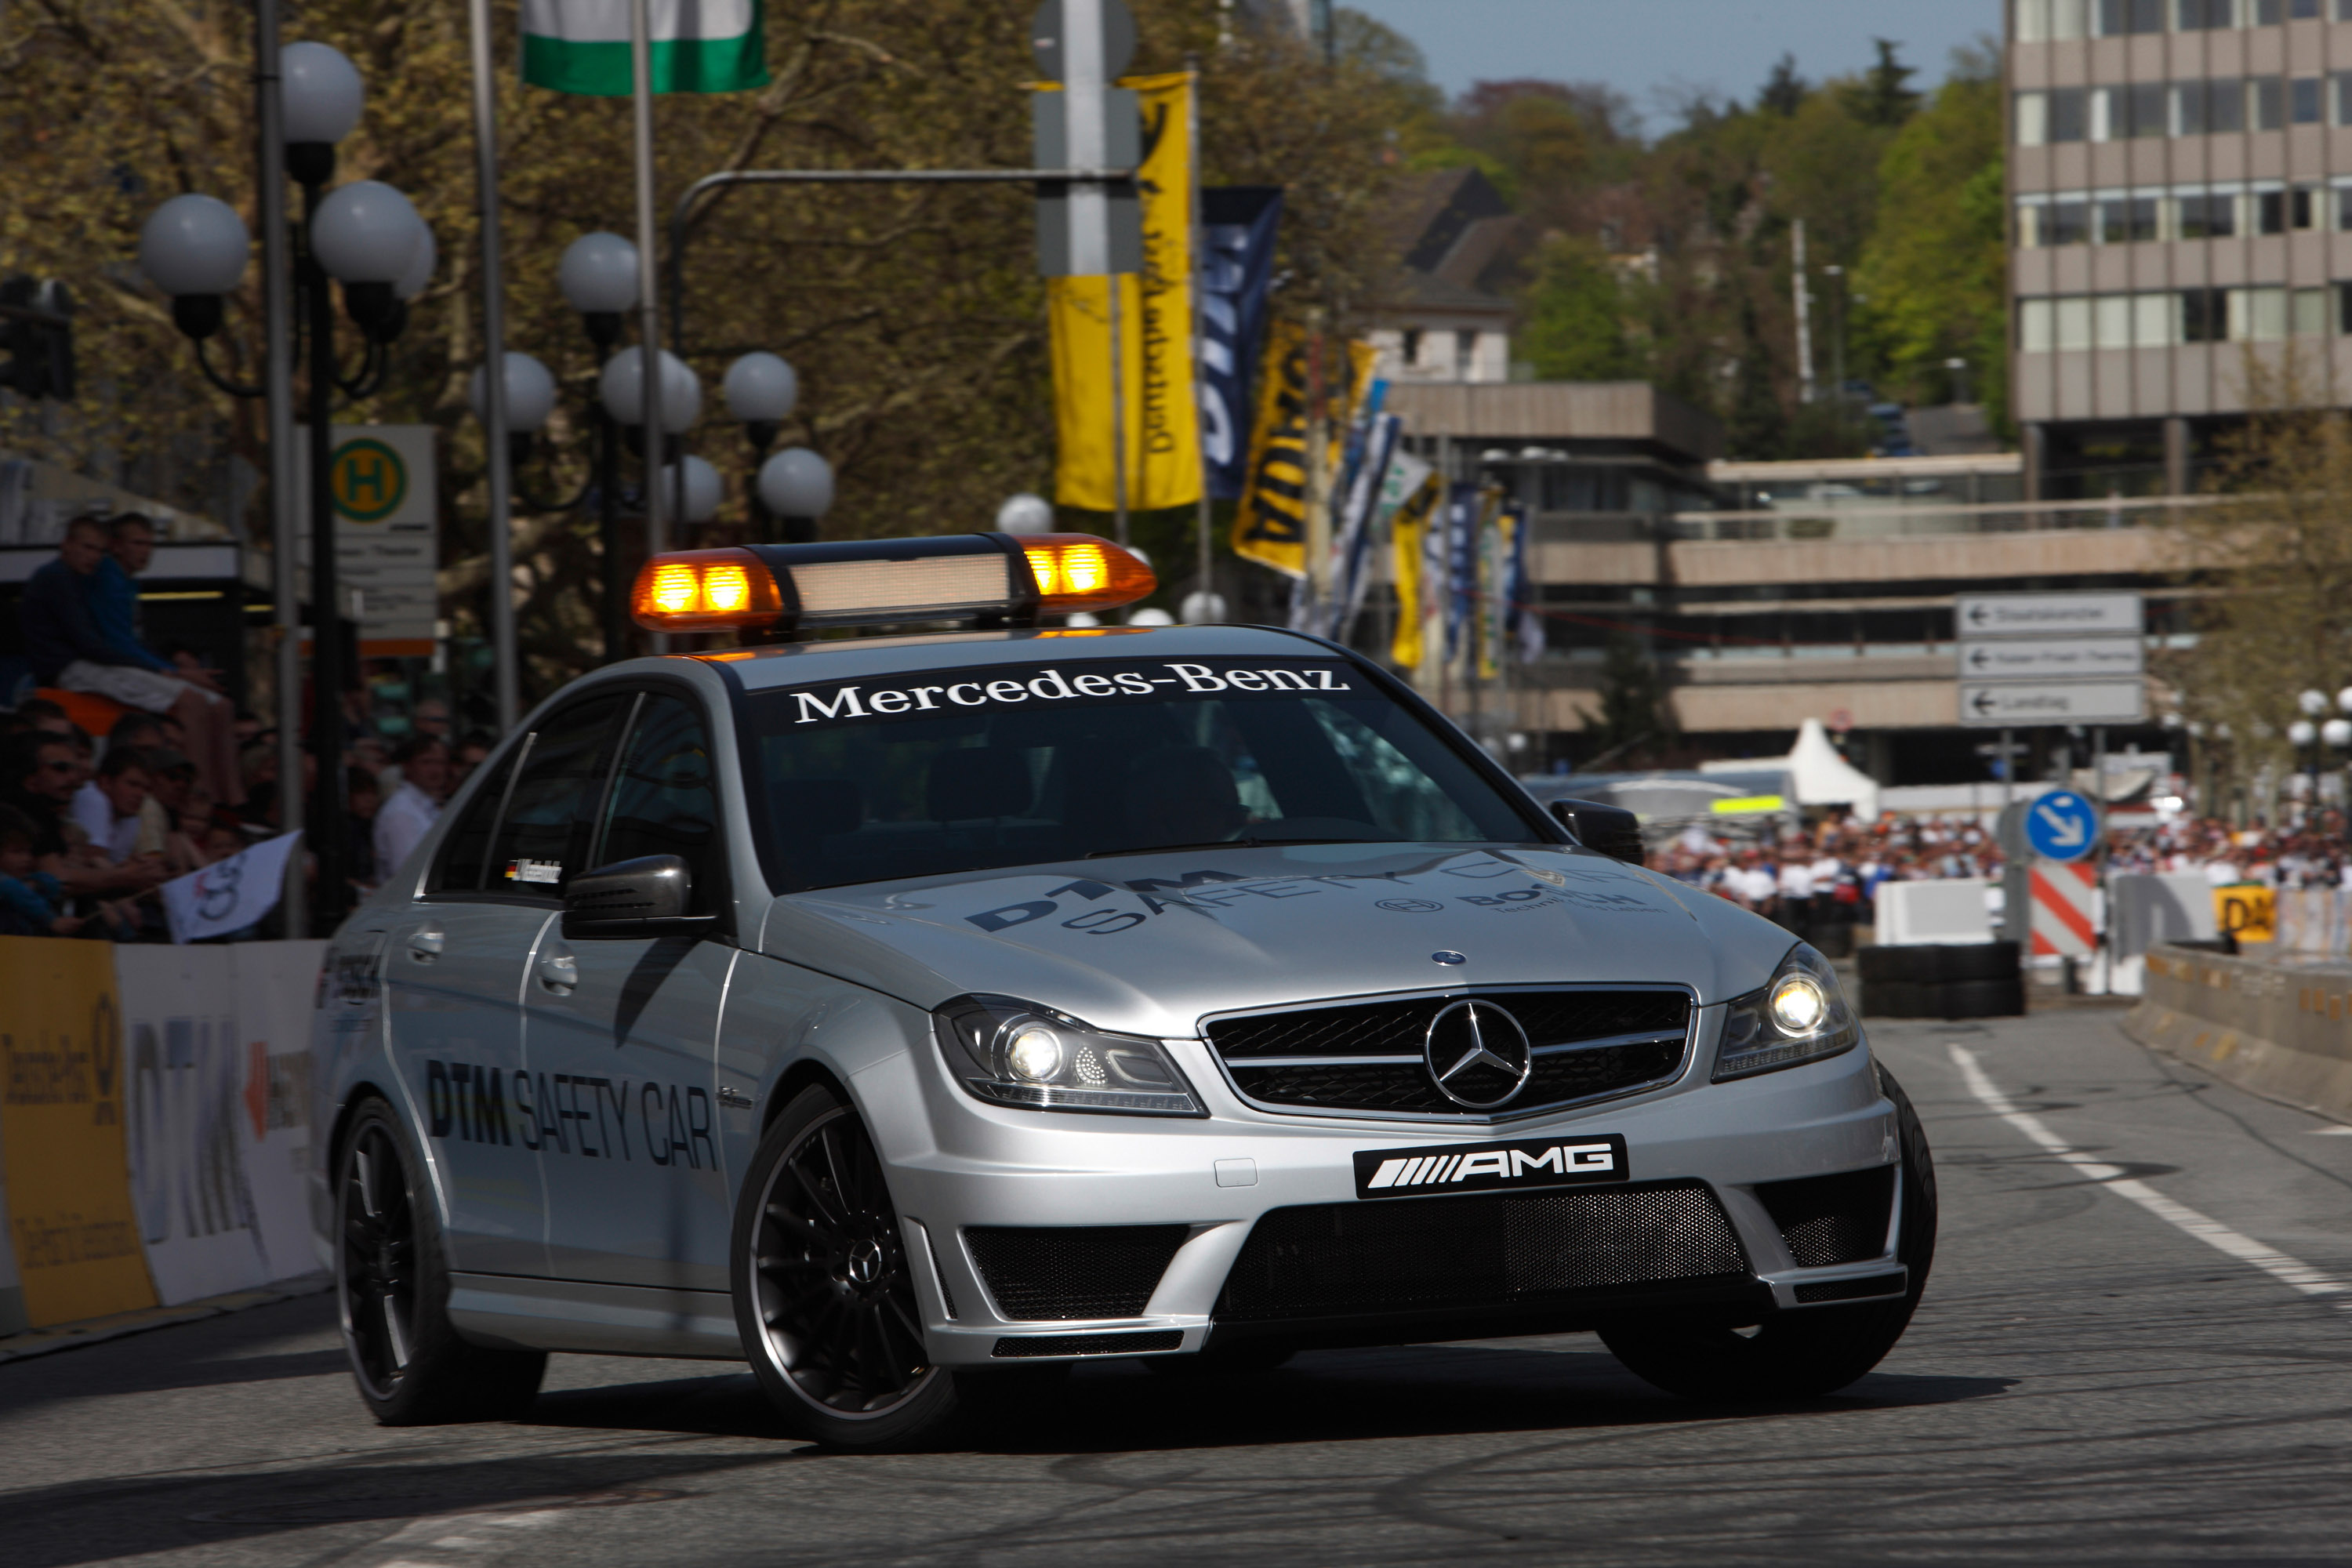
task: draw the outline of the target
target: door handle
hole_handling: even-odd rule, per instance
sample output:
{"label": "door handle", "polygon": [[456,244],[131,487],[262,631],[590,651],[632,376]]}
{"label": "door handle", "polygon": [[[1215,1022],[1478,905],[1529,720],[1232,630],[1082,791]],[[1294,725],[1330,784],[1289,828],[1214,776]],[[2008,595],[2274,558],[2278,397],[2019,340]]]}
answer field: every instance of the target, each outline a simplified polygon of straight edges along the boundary
{"label": "door handle", "polygon": [[420,963],[432,963],[445,952],[446,933],[438,922],[428,922],[414,929],[407,933],[406,943],[412,961]]}
{"label": "door handle", "polygon": [[567,946],[556,942],[543,949],[537,962],[536,970],[539,982],[546,990],[560,995],[568,994],[575,990],[579,981],[579,970],[576,957]]}

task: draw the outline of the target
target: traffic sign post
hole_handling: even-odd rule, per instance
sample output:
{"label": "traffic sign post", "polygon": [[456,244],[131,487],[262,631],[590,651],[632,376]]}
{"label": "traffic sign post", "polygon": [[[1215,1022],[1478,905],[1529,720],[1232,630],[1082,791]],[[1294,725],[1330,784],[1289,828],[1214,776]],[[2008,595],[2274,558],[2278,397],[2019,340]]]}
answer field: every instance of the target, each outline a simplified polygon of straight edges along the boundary
{"label": "traffic sign post", "polygon": [[2025,637],[1962,642],[1959,650],[1959,668],[1963,679],[1995,681],[2032,679],[2139,679],[2145,672],[2143,640],[2135,636],[2062,638]]}
{"label": "traffic sign post", "polygon": [[2142,636],[2145,613],[2140,594],[2128,592],[1958,595],[1956,604],[1957,636],[1961,638],[2022,637]]}
{"label": "traffic sign post", "polygon": [[2073,791],[2049,792],[2030,805],[2023,816],[2025,841],[2035,855],[2047,859],[2064,862],[2081,860],[2095,852],[2100,841],[2100,812],[2093,801]]}
{"label": "traffic sign post", "polygon": [[1987,728],[2134,724],[2146,721],[2144,605],[2137,593],[1960,595],[1955,604],[1958,718],[1963,726]]}
{"label": "traffic sign post", "polygon": [[2143,680],[2082,682],[1962,683],[1959,689],[1960,722],[1965,726],[1984,728],[2069,725],[2137,724],[2145,720],[2145,688]]}

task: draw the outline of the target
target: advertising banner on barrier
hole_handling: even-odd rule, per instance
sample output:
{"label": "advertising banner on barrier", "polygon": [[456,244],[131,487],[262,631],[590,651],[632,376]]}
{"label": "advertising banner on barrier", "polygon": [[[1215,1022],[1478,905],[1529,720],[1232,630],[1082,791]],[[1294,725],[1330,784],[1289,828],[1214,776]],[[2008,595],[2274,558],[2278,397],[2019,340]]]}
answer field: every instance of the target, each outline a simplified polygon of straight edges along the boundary
{"label": "advertising banner on barrier", "polygon": [[142,1250],[127,1174],[122,1034],[114,966],[115,950],[106,943],[48,938],[0,938],[0,1163],[4,1163],[8,1226],[27,1325],[39,1327],[150,1307],[156,1300]]}
{"label": "advertising banner on barrier", "polygon": [[204,947],[126,946],[114,950],[121,980],[131,1176],[141,1237],[160,1300],[171,1305],[302,1274],[313,1268],[302,1173],[309,1143],[306,1024],[322,943],[291,942]]}

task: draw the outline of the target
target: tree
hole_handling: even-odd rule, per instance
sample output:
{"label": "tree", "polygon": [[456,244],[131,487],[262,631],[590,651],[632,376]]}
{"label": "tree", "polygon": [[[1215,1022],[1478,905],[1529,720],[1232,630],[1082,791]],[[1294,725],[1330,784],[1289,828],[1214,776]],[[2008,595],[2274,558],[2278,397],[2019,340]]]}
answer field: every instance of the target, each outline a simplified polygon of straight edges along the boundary
{"label": "tree", "polygon": [[1916,68],[1903,65],[1896,57],[1901,44],[1883,38],[1874,38],[1878,60],[1859,79],[1840,85],[1839,93],[1850,116],[1861,123],[1886,129],[1899,128],[1916,111],[1921,95],[1906,85]]}
{"label": "tree", "polygon": [[1545,380],[1601,381],[1641,378],[1647,373],[1647,357],[1633,338],[1635,317],[1628,285],[1597,243],[1557,235],[1546,241],[1538,256],[1536,280],[1526,296],[1517,346]]}
{"label": "tree", "polygon": [[1633,633],[1620,628],[1612,632],[1605,650],[1601,680],[1599,710],[1584,712],[1585,735],[1600,750],[1583,762],[1587,769],[1672,739],[1675,731],[1666,690],[1654,659]]}
{"label": "tree", "polygon": [[1944,362],[1956,356],[1968,360],[1984,401],[2002,410],[2006,386],[2006,247],[2002,95],[1997,78],[1957,76],[1939,89],[1927,108],[1895,134],[1878,167],[1881,206],[1854,277],[1855,290],[1868,300],[1855,311],[1857,335],[1918,397],[1945,385]]}
{"label": "tree", "polygon": [[1785,119],[1793,116],[1803,104],[1811,89],[1797,70],[1793,54],[1784,54],[1775,65],[1770,77],[1759,95],[1758,109],[1759,113],[1776,114]]}

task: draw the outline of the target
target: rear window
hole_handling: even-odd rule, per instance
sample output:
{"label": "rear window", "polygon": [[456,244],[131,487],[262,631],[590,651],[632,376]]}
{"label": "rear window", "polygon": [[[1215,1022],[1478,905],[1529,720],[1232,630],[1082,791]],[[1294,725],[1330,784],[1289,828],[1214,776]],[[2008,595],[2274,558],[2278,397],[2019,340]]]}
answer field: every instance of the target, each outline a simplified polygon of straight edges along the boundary
{"label": "rear window", "polygon": [[748,695],[741,703],[746,782],[771,884],[795,890],[1223,843],[1380,842],[1526,842],[1537,835],[1517,806],[1413,714],[1370,684],[1360,670],[1339,660],[1204,658],[1182,661],[1112,659],[957,669],[793,688]]}

